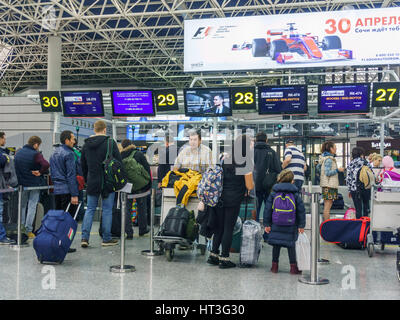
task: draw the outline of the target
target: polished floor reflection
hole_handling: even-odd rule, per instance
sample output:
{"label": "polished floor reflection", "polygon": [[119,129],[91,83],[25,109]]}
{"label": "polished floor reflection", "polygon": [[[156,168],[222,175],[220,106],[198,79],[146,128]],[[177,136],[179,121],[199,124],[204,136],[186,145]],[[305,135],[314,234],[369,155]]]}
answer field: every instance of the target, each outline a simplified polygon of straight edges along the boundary
{"label": "polished floor reflection", "polygon": [[[133,240],[126,240],[126,248],[125,263],[136,267],[135,273],[117,274],[109,272],[110,266],[120,265],[120,246],[103,248],[99,237],[95,232],[91,236],[89,248],[83,249],[79,246],[80,234],[75,238],[73,247],[77,248],[77,252],[69,254],[62,265],[50,266],[39,264],[32,246],[15,251],[7,247],[0,247],[0,299],[136,299],[178,299],[182,300],[199,299],[310,299],[314,300],[337,299],[400,299],[399,282],[396,275],[395,264],[397,247],[388,245],[382,253],[377,246],[374,257],[369,258],[366,251],[346,250],[332,244],[321,242],[321,257],[329,259],[331,264],[319,267],[319,275],[329,280],[330,284],[320,286],[308,285],[298,282],[298,276],[289,275],[289,264],[286,250],[282,250],[278,274],[272,274],[269,270],[271,266],[272,250],[266,243],[262,250],[259,263],[256,268],[246,269],[238,268],[223,270],[205,263],[206,257],[201,255],[199,251],[185,251],[175,250],[174,260],[169,263],[164,255],[151,258],[141,255],[141,251],[151,248],[149,236],[139,238],[136,233]],[[232,261],[238,262],[239,254],[232,254]],[[94,223],[91,231],[98,230],[98,224]]]}

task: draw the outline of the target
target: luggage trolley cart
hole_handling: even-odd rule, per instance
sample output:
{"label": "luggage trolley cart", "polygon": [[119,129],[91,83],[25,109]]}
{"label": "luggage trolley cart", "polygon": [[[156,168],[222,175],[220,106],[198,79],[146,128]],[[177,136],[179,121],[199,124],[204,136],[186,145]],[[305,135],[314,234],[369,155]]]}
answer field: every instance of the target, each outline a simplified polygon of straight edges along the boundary
{"label": "luggage trolley cart", "polygon": [[[400,187],[398,186],[391,187],[386,185],[387,186],[374,185],[371,190],[371,212],[370,231],[367,237],[367,249],[369,257],[372,257],[374,253],[374,244],[381,244],[381,250],[384,250],[385,244],[398,245],[400,246]],[[397,263],[399,281],[400,279],[399,261]],[[399,260],[400,256],[399,252],[397,255],[397,260]]]}
{"label": "luggage trolley cart", "polygon": [[[161,253],[165,252],[168,261],[172,261],[174,257],[174,252],[176,245],[177,245],[199,249],[202,255],[205,255],[207,246],[207,244],[199,244],[199,235],[195,241],[192,241],[186,238],[167,236],[161,235],[162,225],[170,209],[176,207],[176,199],[173,188],[164,188],[162,191],[162,200],[161,209],[160,224],[159,229],[154,239],[158,246]],[[197,206],[199,202],[197,197],[191,197],[186,207],[189,211],[193,210],[196,216]]]}

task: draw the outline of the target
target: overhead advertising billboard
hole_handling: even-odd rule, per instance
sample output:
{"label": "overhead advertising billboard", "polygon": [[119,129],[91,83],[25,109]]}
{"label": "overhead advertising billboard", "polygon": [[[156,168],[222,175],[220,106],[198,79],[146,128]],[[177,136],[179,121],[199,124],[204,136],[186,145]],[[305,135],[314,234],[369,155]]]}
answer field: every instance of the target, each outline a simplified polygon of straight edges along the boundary
{"label": "overhead advertising billboard", "polygon": [[390,8],[337,11],[258,16],[192,20],[185,20],[184,31],[184,72],[193,72],[255,70],[289,68],[377,65],[400,64],[400,41],[392,41],[400,35],[400,6]]}

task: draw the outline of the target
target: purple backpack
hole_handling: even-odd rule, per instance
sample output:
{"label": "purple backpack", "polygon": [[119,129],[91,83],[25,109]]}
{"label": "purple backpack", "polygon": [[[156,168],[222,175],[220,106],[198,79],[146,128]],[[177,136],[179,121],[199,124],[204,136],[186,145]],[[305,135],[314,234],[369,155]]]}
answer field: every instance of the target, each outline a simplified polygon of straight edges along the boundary
{"label": "purple backpack", "polygon": [[272,220],[273,224],[280,226],[290,226],[295,225],[296,217],[296,207],[294,194],[290,193],[278,192],[275,196],[273,202],[272,211],[273,209],[272,216]]}

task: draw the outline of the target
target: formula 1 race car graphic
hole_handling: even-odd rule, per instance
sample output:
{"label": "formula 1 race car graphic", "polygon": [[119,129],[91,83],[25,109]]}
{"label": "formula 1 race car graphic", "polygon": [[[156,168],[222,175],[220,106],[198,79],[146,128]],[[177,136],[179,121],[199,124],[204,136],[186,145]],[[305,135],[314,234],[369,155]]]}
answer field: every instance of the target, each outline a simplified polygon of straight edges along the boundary
{"label": "formula 1 race car graphic", "polygon": [[249,42],[244,42],[244,43],[240,45],[238,44],[233,44],[232,49],[233,51],[240,50],[250,50],[252,48],[252,44],[248,43]]}
{"label": "formula 1 race car graphic", "polygon": [[352,51],[343,49],[340,38],[334,35],[330,36],[325,36],[320,43],[318,36],[311,36],[310,33],[304,34],[298,34],[294,27],[295,23],[288,23],[289,28],[282,30],[268,30],[267,34],[268,38],[263,38],[253,39],[252,46],[252,53],[253,57],[269,57],[281,64],[301,62],[306,62],[332,60],[352,59],[353,55]]}

